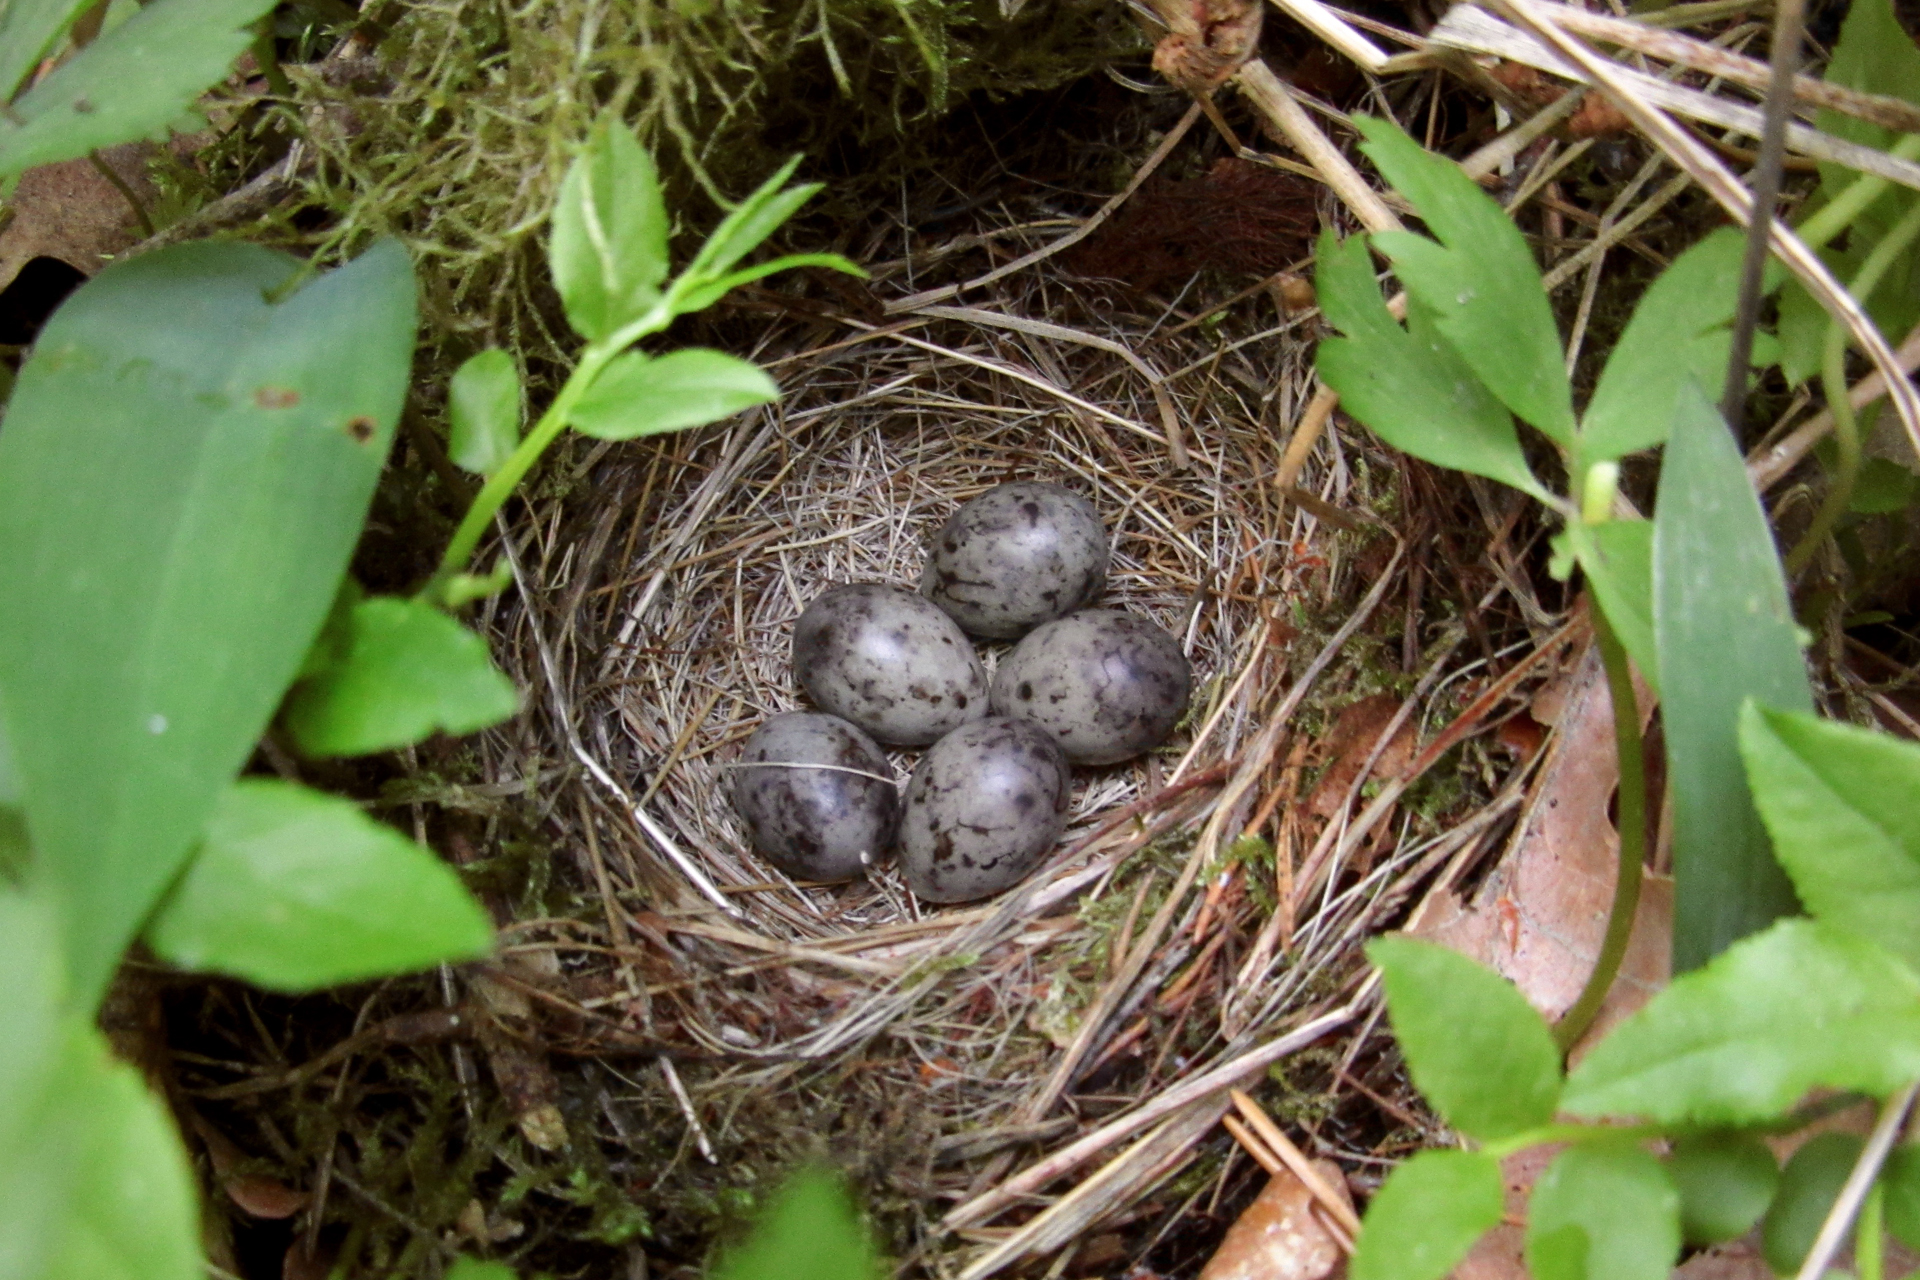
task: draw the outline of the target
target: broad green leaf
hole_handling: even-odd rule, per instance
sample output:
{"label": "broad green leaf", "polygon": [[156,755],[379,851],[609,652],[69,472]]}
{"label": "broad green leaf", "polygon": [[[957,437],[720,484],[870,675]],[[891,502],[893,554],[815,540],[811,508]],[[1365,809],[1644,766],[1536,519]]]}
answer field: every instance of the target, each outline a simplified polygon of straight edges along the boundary
{"label": "broad green leaf", "polygon": [[1916,494],[1920,489],[1920,478],[1903,466],[1888,459],[1875,457],[1866,459],[1859,472],[1849,506],[1850,511],[1862,514],[1886,514],[1902,510],[1913,504]]}
{"label": "broad green leaf", "polygon": [[1452,162],[1431,154],[1389,121],[1358,115],[1352,121],[1367,140],[1361,147],[1391,184],[1412,203],[1436,240],[1405,232],[1375,232],[1372,242],[1392,263],[1406,291],[1434,313],[1439,333],[1512,412],[1565,445],[1574,442],[1574,416],[1557,326],[1530,249],[1510,218]]}
{"label": "broad green leaf", "polygon": [[136,1071],[112,1058],[89,1014],[76,1007],[62,988],[56,914],[46,903],[0,891],[0,1022],[8,1031],[0,1046],[0,1275],[47,1280],[197,1280],[204,1272],[199,1258],[197,1201],[184,1151],[162,1105],[150,1094]]}
{"label": "broad green leaf", "polygon": [[1771,1150],[1758,1136],[1730,1131],[1715,1131],[1677,1138],[1668,1159],[1668,1171],[1680,1194],[1682,1231],[1687,1242],[1704,1246],[1724,1242],[1745,1234],[1760,1218],[1772,1200],[1779,1182],[1779,1169]]}
{"label": "broad green leaf", "polygon": [[1920,1075],[1920,978],[1885,951],[1853,935],[1810,920],[1785,920],[1732,946],[1705,967],[1677,977],[1645,1007],[1615,1030],[1572,1071],[1561,1100],[1563,1110],[1586,1117],[1635,1115],[1666,1124],[1740,1125],[1775,1117],[1815,1087],[1862,1091],[1879,1097]]}
{"label": "broad green leaf", "polygon": [[594,127],[580,156],[575,159],[562,182],[553,212],[549,249],[550,268],[570,322],[582,336],[594,341],[605,338],[651,309],[660,300],[659,287],[667,275],[669,222],[653,160],[624,123],[605,119]]}
{"label": "broad green leaf", "polygon": [[163,902],[146,936],[156,952],[186,969],[227,973],[273,990],[303,991],[487,955],[493,943],[490,919],[445,863],[396,831],[371,820],[346,800],[277,780],[244,779],[232,785],[208,827],[206,839],[175,891]]}
{"label": "broad green leaf", "polygon": [[841,255],[832,253],[808,253],[787,255],[721,276],[686,293],[677,305],[677,313],[684,314],[705,309],[736,287],[778,272],[801,267],[815,266],[827,268],[865,279],[868,274],[864,269]]}
{"label": "broad green leaf", "polygon": [[184,116],[207,86],[219,81],[252,39],[246,26],[272,7],[273,0],[155,0],[77,54],[0,115],[0,178],[37,165],[82,156],[91,150],[146,137],[158,137]]}
{"label": "broad green leaf", "polygon": [[1423,1150],[1394,1169],[1368,1207],[1350,1264],[1350,1280],[1442,1280],[1486,1231],[1499,1224],[1504,1214],[1504,1189],[1498,1161],[1486,1154],[1454,1150]]}
{"label": "broad green leaf", "polygon": [[1646,680],[1658,692],[1658,663],[1653,616],[1653,523],[1643,520],[1613,520],[1599,525],[1569,524],[1566,533],[1592,590],[1613,631]]}
{"label": "broad green leaf", "polygon": [[1781,568],[1768,524],[1726,424],[1695,383],[1680,392],[1659,485],[1653,541],[1654,627],[1673,802],[1675,905],[1673,964],[1676,973],[1696,968],[1734,941],[1797,909],[1792,887],[1773,856],[1746,784],[1737,744],[1737,710],[1747,697],[1790,710],[1811,710],[1812,701]]}
{"label": "broad green leaf", "polygon": [[296,259],[245,243],[199,242],[157,251],[111,267],[75,292],[42,330],[0,434],[0,682],[27,803],[36,877],[61,899],[74,999],[90,1008],[138,927],[199,836],[220,795],[252,750],[326,615],[359,534],[405,392],[415,327],[414,288],[406,252],[390,241],[276,302],[267,298],[304,268]]}
{"label": "broad green leaf", "polygon": [[1754,799],[1773,839],[1774,849],[1811,914],[1825,923],[1865,936],[1920,969],[1920,746],[1849,725],[1801,713],[1775,712],[1749,702],[1741,712],[1740,743]]}
{"label": "broad green leaf", "polygon": [[515,1272],[507,1264],[491,1261],[483,1261],[467,1257],[457,1258],[446,1274],[446,1280],[517,1280]]}
{"label": "broad green leaf", "polygon": [[1532,1280],[1667,1280],[1678,1259],[1681,1243],[1679,1194],[1657,1158],[1628,1143],[1603,1142],[1575,1145],[1557,1156],[1536,1184],[1529,1201],[1525,1255]]}
{"label": "broad green leaf", "polygon": [[502,349],[487,349],[467,359],[454,374],[449,387],[450,456],[463,470],[490,477],[509,457],[520,440],[524,399],[518,371],[511,356]]}
{"label": "broad green leaf", "polygon": [[1330,231],[1322,236],[1317,256],[1316,286],[1325,317],[1347,337],[1321,340],[1315,359],[1320,377],[1340,395],[1346,411],[1398,449],[1435,464],[1497,480],[1539,498],[1547,493],[1528,468],[1511,415],[1446,344],[1435,340],[1425,324],[1417,336],[1395,322],[1381,298],[1364,241],[1358,236],[1339,243]]}
{"label": "broad green leaf", "polygon": [[1799,1270],[1862,1149],[1864,1139],[1854,1134],[1830,1132],[1813,1136],[1792,1155],[1781,1174],[1779,1189],[1761,1227],[1762,1254],[1775,1272],[1787,1276]]}
{"label": "broad green leaf", "polygon": [[697,280],[722,275],[761,244],[824,185],[806,184],[783,190],[804,157],[795,155],[747,197],[709,234],[688,270],[689,276]]}
{"label": "broad green leaf", "polygon": [[1920,1249],[1920,1145],[1908,1143],[1894,1147],[1883,1168],[1881,1182],[1885,1189],[1884,1209],[1886,1226],[1889,1232],[1911,1249]]}
{"label": "broad green leaf", "polygon": [[1605,366],[1580,426],[1579,457],[1587,464],[1614,459],[1665,442],[1677,396],[1690,378],[1701,385],[1716,385],[1723,378],[1731,342],[1730,331],[1745,243],[1742,233],[1724,227],[1682,253],[1655,280],[1641,298]]}
{"label": "broad green leaf", "polygon": [[459,736],[510,718],[518,707],[513,684],[493,666],[483,639],[424,600],[375,596],[353,607],[344,660],[298,685],[288,700],[285,723],[299,749],[310,756],[361,755],[411,744],[441,730]]}
{"label": "broad green leaf", "polygon": [[90,0],[0,0],[0,104],[10,100],[29,72],[51,51],[54,43],[86,7]]}
{"label": "broad green leaf", "polygon": [[[1830,319],[1825,310],[1797,280],[1791,280],[1782,291],[1778,305],[1779,318],[1776,327],[1780,345],[1781,370],[1789,385],[1796,387],[1820,370],[1823,356],[1823,347]],[[1830,269],[1837,268],[1844,276],[1846,268],[1839,263],[1839,256],[1829,251],[1821,251],[1817,254]]]}
{"label": "broad green leaf", "polygon": [[1481,1141],[1500,1138],[1548,1123],[1554,1115],[1561,1082],[1559,1056],[1546,1023],[1511,983],[1491,970],[1448,948],[1401,935],[1377,938],[1366,946],[1368,958],[1382,969],[1391,1024],[1417,1086],[1451,1126]]}
{"label": "broad green leaf", "polygon": [[773,380],[754,364],[707,348],[684,348],[653,359],[638,352],[627,352],[608,364],[575,406],[569,425],[599,439],[620,440],[681,430],[711,423],[751,407],[777,400],[780,392]]}
{"label": "broad green leaf", "polygon": [[777,1193],[745,1243],[724,1256],[715,1273],[715,1280],[879,1280],[882,1264],[856,1207],[838,1176],[816,1168],[799,1171]]}
{"label": "broad green leaf", "polygon": [[[23,802],[17,765],[4,720],[0,720],[0,807],[17,807]],[[0,699],[0,705],[4,705],[4,699]]]}

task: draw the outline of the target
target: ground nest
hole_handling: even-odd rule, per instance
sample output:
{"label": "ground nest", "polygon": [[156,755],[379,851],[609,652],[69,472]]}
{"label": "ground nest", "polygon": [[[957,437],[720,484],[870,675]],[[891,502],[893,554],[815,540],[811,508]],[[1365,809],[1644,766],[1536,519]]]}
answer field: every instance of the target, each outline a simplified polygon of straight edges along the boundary
{"label": "ground nest", "polygon": [[[1249,1191],[1253,1171],[1219,1140],[1217,1092],[1130,1124],[1154,1100],[1230,1063],[1249,1088],[1280,1055],[1246,1056],[1328,1011],[1270,1104],[1316,1115],[1328,1151],[1351,1149],[1359,1178],[1387,1161],[1399,1125],[1338,1080],[1381,1068],[1380,1089],[1401,1089],[1345,1004],[1363,972],[1357,948],[1429,867],[1485,846],[1489,822],[1457,822],[1489,793],[1471,769],[1404,796],[1388,822],[1346,820],[1391,768],[1368,767],[1460,708],[1479,666],[1462,641],[1512,625],[1492,615],[1466,624],[1434,589],[1416,615],[1397,521],[1409,471],[1351,434],[1331,436],[1291,493],[1271,483],[1285,438],[1309,391],[1310,330],[1262,296],[1210,320],[1158,304],[1139,316],[1049,267],[949,308],[880,326],[770,303],[755,353],[786,389],[780,406],[680,438],[580,450],[508,532],[520,588],[485,614],[497,650],[529,692],[533,713],[484,741],[489,783],[534,782],[583,897],[572,917],[509,922],[509,960],[492,983],[536,995],[532,1026],[576,1055],[642,1055],[599,1108],[611,1117],[624,1097],[657,1123],[637,1199],[718,1201],[803,1159],[830,1159],[856,1176],[894,1252],[922,1274],[984,1276],[1032,1256],[1145,1264],[1153,1250],[1192,1250]],[[930,534],[966,499],[1009,479],[1055,480],[1091,498],[1114,537],[1105,603],[1149,615],[1180,640],[1196,671],[1194,702],[1171,742],[1140,762],[1076,772],[1071,827],[1041,871],[999,898],[949,909],[917,904],[890,867],[848,887],[796,884],[753,854],[732,805],[730,764],[761,721],[804,705],[790,667],[791,624],[808,601],[839,582],[916,583]],[[999,1192],[995,1184],[1049,1159],[1081,1187],[1064,1198]],[[1333,768],[1339,707],[1398,710]],[[892,754],[902,780],[918,753]]]}

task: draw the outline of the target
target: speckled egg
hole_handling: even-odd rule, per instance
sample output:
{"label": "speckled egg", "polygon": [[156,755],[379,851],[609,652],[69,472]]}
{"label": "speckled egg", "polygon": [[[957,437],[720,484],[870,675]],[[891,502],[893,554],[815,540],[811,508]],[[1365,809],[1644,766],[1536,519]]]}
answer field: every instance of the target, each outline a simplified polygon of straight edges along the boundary
{"label": "speckled egg", "polygon": [[968,634],[984,638],[1011,639],[1088,603],[1103,588],[1109,559],[1108,535],[1090,501],[1070,490],[1050,483],[1020,482],[1001,485],[963,505],[943,526],[933,543],[919,589],[955,619]]}
{"label": "speckled egg", "polygon": [[797,712],[774,716],[750,737],[734,770],[734,799],[750,830],[755,850],[783,871],[799,879],[830,882],[855,878],[891,851],[900,814],[900,799],[890,766],[875,743],[855,726],[831,715]]}
{"label": "speckled egg", "polygon": [[1054,739],[1027,721],[995,716],[963,726],[942,738],[924,754],[908,785],[900,835],[900,866],[910,887],[922,900],[945,903],[969,901],[1005,890],[1029,874],[1057,840],[1065,824],[1071,796],[1068,762]]}
{"label": "speckled egg", "polygon": [[1130,758],[1163,742],[1185,712],[1191,690],[1191,667],[1174,638],[1148,619],[1116,610],[1086,610],[1047,624],[1027,635],[999,664],[992,689],[992,710],[997,714],[1021,717],[1043,727],[1058,740],[1069,760],[1078,764],[1110,764]]}
{"label": "speckled egg", "polygon": [[796,622],[792,647],[793,665],[800,684],[819,708],[852,722],[883,743],[926,746],[963,724],[988,714],[986,672],[963,631],[935,605],[906,588],[874,584],[836,587],[812,602]]}

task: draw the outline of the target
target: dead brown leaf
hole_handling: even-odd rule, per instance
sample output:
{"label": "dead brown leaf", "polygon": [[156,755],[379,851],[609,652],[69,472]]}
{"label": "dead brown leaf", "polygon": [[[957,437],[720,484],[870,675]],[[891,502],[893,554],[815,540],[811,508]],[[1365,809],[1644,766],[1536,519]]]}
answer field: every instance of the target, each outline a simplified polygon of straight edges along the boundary
{"label": "dead brown leaf", "polygon": [[[91,277],[115,254],[135,244],[142,237],[138,220],[126,197],[86,157],[32,168],[23,173],[8,203],[14,215],[0,232],[0,289],[11,283],[25,264],[38,257],[56,258]],[[111,147],[100,152],[102,161],[144,202],[154,197],[144,164],[153,147],[143,142]]]}
{"label": "dead brown leaf", "polygon": [[[1254,1202],[1243,1211],[1201,1273],[1201,1280],[1321,1280],[1344,1272],[1345,1254],[1324,1216],[1326,1212],[1300,1178],[1284,1168],[1272,1176]],[[1350,1207],[1344,1176],[1336,1164],[1317,1159],[1312,1166]]]}
{"label": "dead brown leaf", "polygon": [[216,1180],[232,1202],[253,1218],[276,1220],[292,1217],[307,1206],[311,1194],[290,1187],[280,1179],[243,1169],[249,1158],[243,1150],[203,1116],[195,1112],[191,1114],[192,1125],[207,1152]]}
{"label": "dead brown leaf", "polygon": [[[1367,696],[1345,708],[1320,743],[1321,750],[1332,757],[1306,801],[1306,811],[1326,821],[1334,818],[1345,806],[1352,789],[1387,728],[1401,708],[1401,698],[1386,693]],[[1416,731],[1411,716],[1394,731],[1375,763],[1370,777],[1384,780],[1397,777],[1409,766],[1417,745]]]}

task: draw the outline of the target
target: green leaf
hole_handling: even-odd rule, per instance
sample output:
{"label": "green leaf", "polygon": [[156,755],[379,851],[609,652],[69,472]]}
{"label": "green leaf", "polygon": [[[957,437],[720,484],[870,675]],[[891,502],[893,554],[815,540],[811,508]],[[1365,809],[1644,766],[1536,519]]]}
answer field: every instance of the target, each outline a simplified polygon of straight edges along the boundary
{"label": "green leaf", "polygon": [[153,0],[126,21],[107,32],[18,99],[0,119],[0,178],[34,166],[85,155],[88,151],[146,137],[158,137],[190,110],[202,91],[221,79],[252,38],[246,26],[272,7],[274,0]]}
{"label": "green leaf", "polygon": [[1682,975],[1606,1038],[1572,1071],[1562,1098],[1563,1110],[1586,1117],[1636,1115],[1661,1123],[1741,1125],[1775,1117],[1816,1086],[1884,1095],[1920,1074],[1920,978],[1886,952],[1861,938],[1809,920],[1785,920],[1732,946],[1704,968]]}
{"label": "green leaf", "polygon": [[353,607],[344,661],[297,686],[287,703],[285,723],[300,751],[312,757],[362,755],[415,743],[439,730],[458,736],[498,723],[517,711],[517,695],[511,682],[492,665],[484,640],[424,600],[376,596]]}
{"label": "green leaf", "polygon": [[61,947],[53,908],[32,898],[0,892],[0,1016],[8,1031],[0,1050],[0,1274],[44,1280],[196,1280],[204,1273],[199,1256],[197,1199],[184,1151],[163,1106],[149,1093],[136,1070],[113,1059],[88,1013],[73,1005],[59,978]]}
{"label": "green leaf", "polygon": [[1731,341],[1730,331],[1745,243],[1742,233],[1724,227],[1682,253],[1655,280],[1642,297],[1607,362],[1581,425],[1579,453],[1584,464],[1614,459],[1665,442],[1677,396],[1688,381],[1715,386],[1724,375]]}
{"label": "green leaf", "polygon": [[26,77],[52,49],[54,43],[87,6],[90,0],[0,0],[0,103],[9,102]]}
{"label": "green leaf", "polygon": [[1660,1162],[1646,1151],[1621,1141],[1575,1145],[1556,1157],[1534,1187],[1529,1203],[1525,1254],[1532,1280],[1666,1280],[1678,1260],[1681,1243],[1679,1195]]}
{"label": "green leaf", "polygon": [[721,276],[686,293],[676,306],[676,314],[685,314],[705,309],[736,287],[784,270],[812,266],[827,268],[864,279],[869,274],[857,264],[838,254],[830,253],[808,253],[788,255]]}
{"label": "green leaf", "polygon": [[358,537],[406,389],[415,325],[413,280],[405,251],[390,241],[274,303],[266,297],[304,269],[296,259],[245,243],[201,242],[156,251],[111,267],[75,292],[42,330],[0,434],[0,682],[27,803],[36,877],[60,898],[75,999],[90,1008],[141,922],[180,866],[226,786],[250,753],[325,618]]}
{"label": "green leaf", "polygon": [[244,779],[231,786],[208,828],[206,840],[175,891],[161,906],[147,936],[156,953],[187,969],[228,973],[269,989],[298,992],[483,956],[492,949],[491,921],[444,862],[394,830],[371,820],[345,800],[279,780]]}
{"label": "green leaf", "polygon": [[1499,1224],[1504,1214],[1504,1189],[1498,1161],[1487,1154],[1454,1150],[1423,1150],[1393,1170],[1368,1207],[1350,1265],[1351,1280],[1439,1280],[1448,1274],[1486,1231]]}
{"label": "green leaf", "polygon": [[516,1274],[507,1264],[491,1261],[481,1261],[466,1256],[456,1259],[446,1275],[446,1280],[516,1280]]}
{"label": "green leaf", "polygon": [[745,199],[709,234],[686,273],[690,278],[700,280],[720,276],[762,243],[802,205],[822,188],[822,184],[808,184],[782,190],[804,158],[796,154]]}
{"label": "green leaf", "polygon": [[1658,692],[1658,662],[1653,615],[1653,523],[1642,520],[1613,520],[1597,525],[1569,524],[1567,534],[1598,603],[1615,634],[1650,685]]}
{"label": "green leaf", "polygon": [[715,1280],[877,1280],[882,1273],[880,1260],[850,1196],[837,1176],[816,1168],[799,1171],[777,1193],[745,1244],[726,1254],[715,1272]]}
{"label": "green leaf", "polygon": [[1390,1019],[1416,1085],[1451,1126],[1481,1140],[1499,1139],[1552,1121],[1561,1084],[1559,1054],[1546,1023],[1509,981],[1461,954],[1435,944],[1403,936],[1387,936],[1369,942],[1366,954],[1383,972]]}
{"label": "green leaf", "polygon": [[510,354],[500,349],[487,349],[467,359],[454,374],[449,387],[450,456],[463,470],[490,477],[511,455],[521,436],[524,397],[518,371]]}
{"label": "green leaf", "polygon": [[[17,808],[22,802],[21,786],[16,761],[4,720],[0,718],[0,807]],[[4,705],[4,699],[0,697],[0,705]]]}
{"label": "green leaf", "polygon": [[1886,514],[1902,510],[1913,504],[1920,482],[1920,478],[1903,466],[1888,459],[1875,457],[1866,459],[1856,478],[1856,485],[1849,504],[1850,511],[1862,514]]}
{"label": "green leaf", "polygon": [[754,364],[707,348],[684,348],[653,359],[631,351],[611,361],[576,404],[569,424],[588,435],[607,440],[620,440],[681,430],[711,423],[751,407],[779,399],[779,389],[772,379]]}
{"label": "green leaf", "polygon": [[1396,324],[1381,298],[1364,241],[1358,236],[1339,243],[1330,231],[1322,235],[1317,255],[1316,286],[1325,317],[1348,337],[1322,340],[1316,353],[1316,367],[1322,379],[1340,395],[1346,411],[1398,449],[1435,464],[1492,478],[1538,498],[1547,492],[1528,468],[1511,415],[1446,344],[1435,339],[1428,324],[1417,320],[1418,335]]}
{"label": "green leaf", "polygon": [[1890,1153],[1881,1173],[1881,1182],[1885,1190],[1884,1210],[1886,1227],[1895,1237],[1911,1249],[1920,1249],[1920,1146],[1908,1142],[1895,1147]]}
{"label": "green leaf", "polygon": [[1778,1192],[1763,1222],[1761,1234],[1762,1254],[1774,1272],[1788,1276],[1798,1270],[1807,1255],[1864,1145],[1862,1138],[1853,1134],[1829,1132],[1814,1136],[1795,1151],[1782,1172]]}
{"label": "green leaf", "polygon": [[1565,445],[1574,442],[1574,416],[1557,326],[1530,249],[1508,216],[1452,162],[1431,154],[1389,121],[1358,115],[1352,121],[1367,140],[1361,147],[1391,184],[1412,203],[1438,242],[1407,232],[1375,232],[1373,245],[1390,260],[1407,292],[1434,313],[1438,332],[1495,395],[1518,416]]}
{"label": "green leaf", "polygon": [[1812,701],[1780,564],[1769,527],[1730,431],[1695,383],[1680,392],[1660,480],[1654,530],[1654,626],[1673,801],[1675,900],[1673,966],[1676,973],[1697,967],[1734,941],[1797,909],[1792,887],[1773,856],[1748,790],[1737,744],[1737,711],[1746,697],[1791,710],[1811,710]]}
{"label": "green leaf", "polygon": [[1714,1131],[1680,1138],[1674,1141],[1667,1168],[1681,1196],[1681,1220],[1684,1237],[1689,1243],[1702,1246],[1716,1244],[1744,1235],[1759,1219],[1773,1199],[1780,1175],[1774,1155],[1758,1136],[1730,1131]]}
{"label": "green leaf", "polygon": [[1820,920],[1873,940],[1920,969],[1920,746],[1813,715],[1768,710],[1749,702],[1741,712],[1740,744],[1755,801],[1773,839],[1775,851],[1811,914]]}
{"label": "green leaf", "polygon": [[667,275],[669,221],[653,160],[626,124],[604,119],[591,132],[584,149],[563,179],[553,213],[549,249],[550,267],[570,323],[584,338],[603,340],[648,311],[660,300],[659,287]]}

